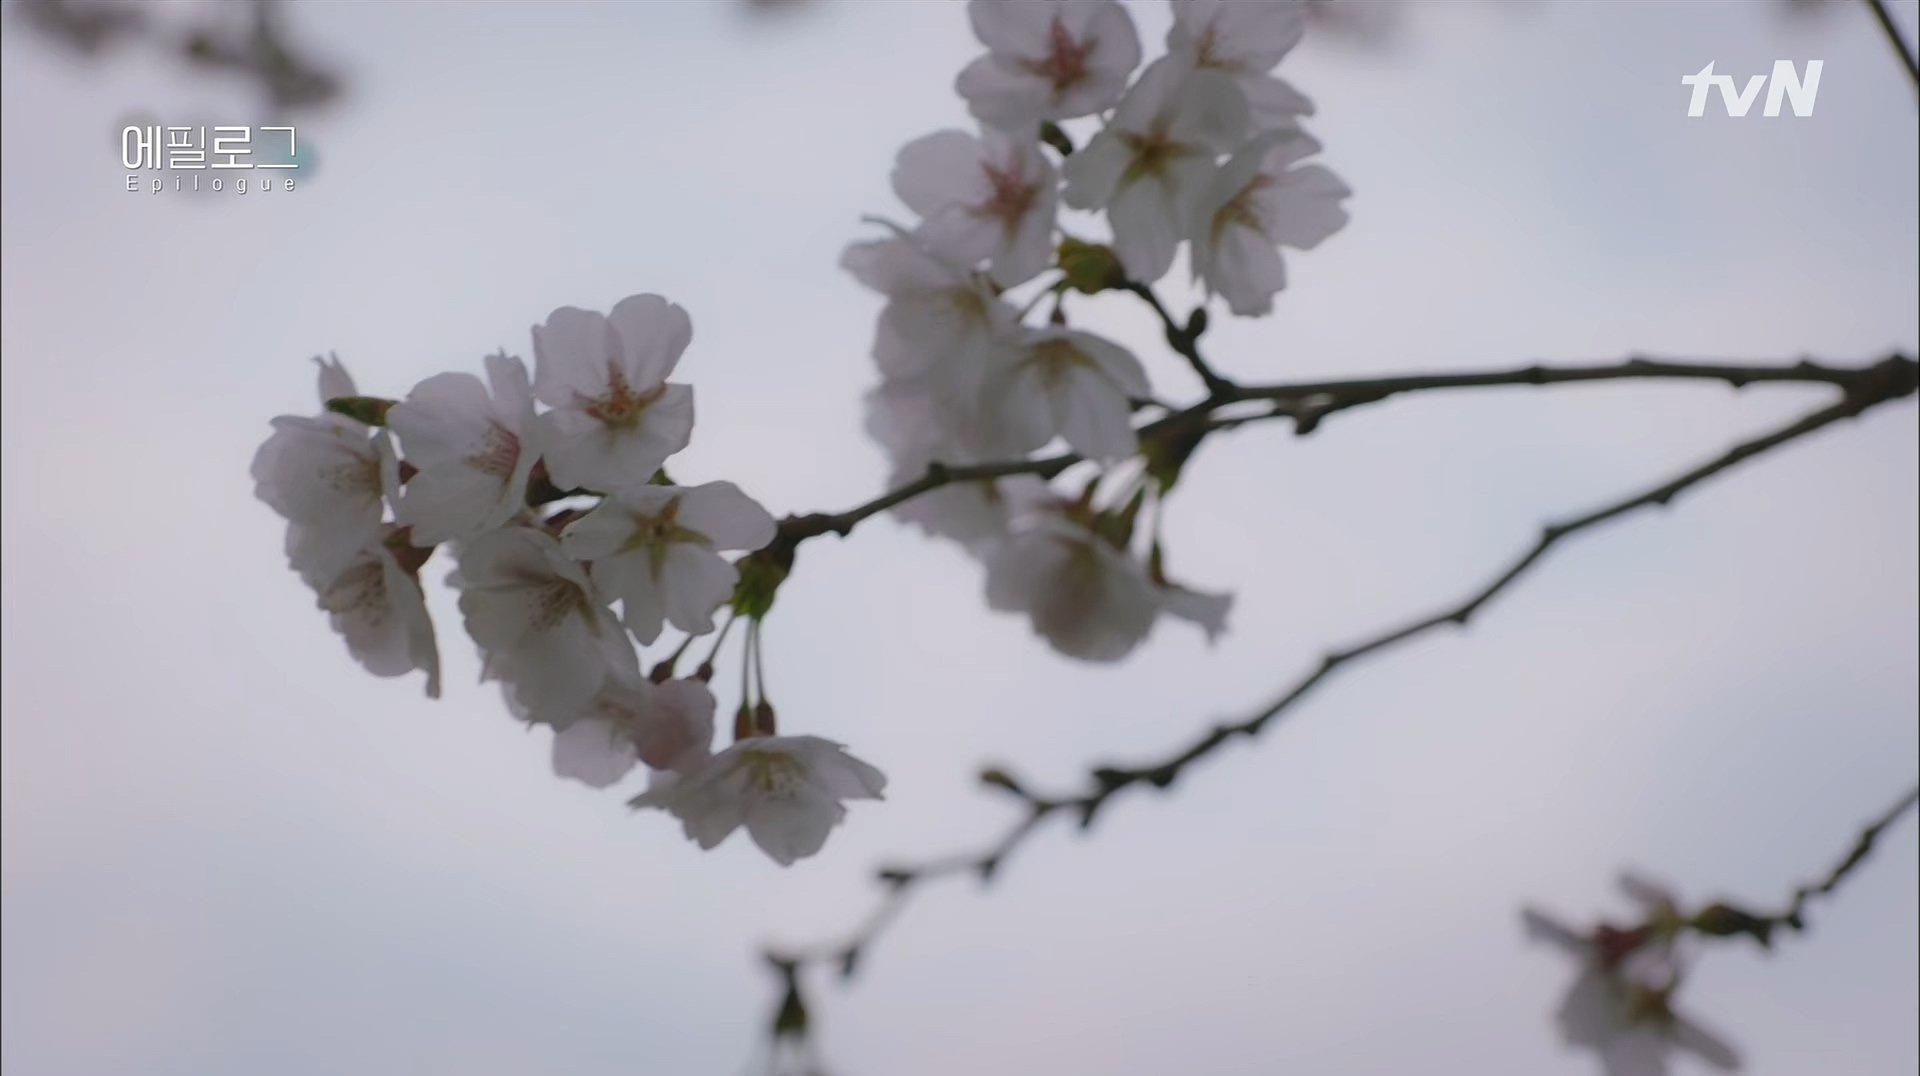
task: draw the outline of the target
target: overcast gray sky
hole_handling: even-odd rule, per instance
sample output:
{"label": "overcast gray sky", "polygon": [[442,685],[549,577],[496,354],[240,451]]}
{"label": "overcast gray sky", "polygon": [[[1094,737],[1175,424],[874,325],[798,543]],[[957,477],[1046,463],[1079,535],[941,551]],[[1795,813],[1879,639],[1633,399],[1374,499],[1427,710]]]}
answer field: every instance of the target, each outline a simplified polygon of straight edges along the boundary
{"label": "overcast gray sky", "polygon": [[[765,635],[782,726],[843,739],[892,776],[885,805],[860,804],[821,856],[782,872],[740,839],[703,855],[666,822],[548,774],[546,733],[521,731],[478,677],[437,558],[426,570],[448,670],[445,698],[359,671],[280,556],[281,522],[253,497],[246,467],[273,414],[312,408],[312,353],[336,349],[367,391],[392,395],[500,346],[528,354],[527,327],[563,303],[603,309],[631,292],[660,291],[691,311],[700,419],[676,478],[734,480],[778,511],[848,507],[879,489],[885,465],[858,425],[876,299],[834,267],[864,212],[898,213],[886,176],[901,143],[966,118],[950,78],[977,50],[958,4],[837,1],[759,21],[726,4],[300,4],[297,27],[352,80],[339,110],[298,121],[320,163],[296,192],[207,198],[125,193],[116,140],[124,122],[276,123],[241,88],[136,59],[86,66],[10,27],[4,56],[4,889],[4,1067],[25,1076],[735,1074],[772,1000],[754,946],[841,931],[865,910],[873,863],[977,844],[1007,820],[971,777],[989,759],[1058,786],[1093,759],[1144,757],[1266,699],[1326,650],[1476,586],[1546,521],[1646,484],[1824,401],[1814,389],[1612,385],[1404,400],[1339,417],[1309,439],[1256,427],[1206,449],[1171,506],[1173,563],[1197,584],[1237,591],[1233,633],[1213,648],[1174,627],[1118,668],[1066,662],[985,605],[972,563],[885,520],[807,546]],[[1564,550],[1464,634],[1423,643],[1335,682],[1276,731],[1195,771],[1170,795],[1117,802],[1092,834],[1045,833],[985,896],[964,884],[928,893],[821,1015],[828,1054],[845,1075],[1593,1073],[1548,1022],[1569,970],[1516,929],[1522,901],[1581,917],[1615,910],[1611,878],[1631,865],[1695,897],[1778,902],[1914,779],[1916,749],[1916,412],[1891,405]],[[1274,317],[1214,328],[1208,349],[1231,375],[1275,379],[1655,354],[1860,361],[1917,345],[1915,99],[1860,7],[1563,2],[1411,8],[1391,51],[1309,42],[1281,71],[1316,100],[1325,162],[1354,187],[1351,226],[1293,267]],[[1920,859],[1910,818],[1851,884],[1770,958],[1733,946],[1700,966],[1685,1003],[1741,1046],[1761,1076],[1914,1072]],[[1767,71],[1777,58],[1826,61],[1812,118],[1686,119],[1683,73]],[[1104,297],[1074,310],[1143,355],[1163,396],[1194,391],[1141,312]],[[1151,49],[1165,30],[1162,4],[1130,4]]]}

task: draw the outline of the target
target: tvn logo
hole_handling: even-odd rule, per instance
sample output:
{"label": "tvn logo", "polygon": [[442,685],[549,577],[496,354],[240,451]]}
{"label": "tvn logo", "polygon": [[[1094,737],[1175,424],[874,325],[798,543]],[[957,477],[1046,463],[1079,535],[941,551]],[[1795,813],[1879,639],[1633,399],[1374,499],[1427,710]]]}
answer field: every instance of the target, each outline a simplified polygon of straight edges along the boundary
{"label": "tvn logo", "polygon": [[1779,117],[1783,100],[1788,103],[1794,116],[1807,117],[1813,114],[1823,63],[1819,60],[1806,61],[1804,78],[1789,60],[1776,60],[1770,75],[1754,75],[1747,79],[1744,88],[1736,91],[1734,76],[1715,74],[1715,63],[1711,62],[1695,74],[1683,76],[1681,82],[1692,90],[1687,116],[1704,117],[1710,92],[1717,89],[1728,117],[1745,117],[1758,99],[1762,84],[1767,86],[1766,102],[1762,114],[1767,117]]}

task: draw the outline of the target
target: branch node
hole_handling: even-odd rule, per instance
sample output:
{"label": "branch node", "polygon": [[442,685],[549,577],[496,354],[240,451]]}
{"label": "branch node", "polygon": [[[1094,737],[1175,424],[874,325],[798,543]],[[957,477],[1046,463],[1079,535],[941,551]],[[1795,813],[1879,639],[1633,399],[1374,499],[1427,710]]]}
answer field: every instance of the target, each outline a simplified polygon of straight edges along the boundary
{"label": "branch node", "polygon": [[891,889],[898,891],[904,889],[917,880],[918,875],[915,870],[904,868],[881,868],[876,873],[877,880]]}

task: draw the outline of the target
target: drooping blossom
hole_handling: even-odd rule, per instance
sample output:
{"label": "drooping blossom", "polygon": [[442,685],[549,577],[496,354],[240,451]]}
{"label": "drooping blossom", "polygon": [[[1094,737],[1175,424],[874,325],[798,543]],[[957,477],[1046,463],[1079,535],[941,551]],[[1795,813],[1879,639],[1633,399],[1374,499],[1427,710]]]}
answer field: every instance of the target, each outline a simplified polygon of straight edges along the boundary
{"label": "drooping blossom", "polygon": [[1010,130],[1028,127],[1041,120],[1059,120],[1092,114],[1110,107],[1120,96],[1142,55],[1138,35],[1126,11],[1114,0],[970,0],[968,12],[976,37],[990,50],[961,71],[954,85],[977,118],[988,124]]}
{"label": "drooping blossom", "polygon": [[555,729],[552,758],[555,774],[598,788],[615,784],[641,762],[656,770],[690,770],[698,768],[709,755],[714,727],[715,698],[705,684],[696,680],[676,679],[655,685],[637,677],[611,677],[588,706]]}
{"label": "drooping blossom", "polygon": [[1090,528],[1056,512],[1034,512],[1016,523],[1011,533],[994,547],[987,560],[986,596],[991,609],[1026,614],[1034,630],[1064,655],[1088,661],[1115,662],[1126,656],[1146,638],[1160,610],[1159,597],[1141,565]]}
{"label": "drooping blossom", "polygon": [[459,603],[468,632],[483,651],[485,677],[507,681],[520,705],[533,712],[569,713],[585,707],[613,675],[638,676],[638,667],[632,646],[607,604],[610,600],[592,584],[582,566],[567,557],[556,540],[539,530],[516,526],[490,531],[466,544],[459,552],[458,569],[448,580],[461,591]]}
{"label": "drooping blossom", "polygon": [[316,587],[319,608],[327,612],[332,626],[344,639],[353,658],[375,676],[396,677],[418,669],[427,673],[425,692],[431,699],[440,697],[440,666],[434,629],[416,572],[402,565],[397,555],[417,556],[402,532],[388,526],[379,537],[365,545],[345,567]]}
{"label": "drooping blossom", "polygon": [[739,574],[719,550],[758,551],[775,537],[776,523],[770,514],[731,482],[714,482],[695,487],[641,486],[617,492],[564,530],[561,545],[573,559],[591,562],[593,580],[607,595],[621,600],[625,625],[644,645],[657,639],[665,622],[694,635],[713,630],[713,612],[732,595]]}
{"label": "drooping blossom", "polygon": [[820,851],[832,829],[846,816],[845,800],[881,799],[886,780],[879,770],[847,753],[842,745],[813,735],[763,736],[742,739],[689,773],[656,773],[648,791],[630,801],[635,808],[657,807],[679,818],[688,837],[704,848],[713,848],[743,825],[756,845],[783,867]]}
{"label": "drooping blossom", "polygon": [[1082,209],[1106,209],[1113,230],[1114,250],[1129,277],[1142,283],[1156,280],[1166,272],[1222,155],[1232,151],[1244,135],[1247,124],[1247,100],[1229,78],[1214,71],[1196,71],[1170,58],[1153,63],[1121,101],[1111,122],[1063,165],[1066,203]]}
{"label": "drooping blossom", "polygon": [[624,298],[606,315],[571,307],[560,308],[532,332],[536,359],[533,394],[552,409],[538,418],[540,450],[554,481],[562,487],[608,491],[647,483],[669,457],[689,444],[694,417],[692,388],[667,381],[691,339],[691,322],[685,310],[657,295],[645,294]]}
{"label": "drooping blossom", "polygon": [[1272,311],[1274,295],[1286,286],[1285,266],[1279,248],[1311,249],[1344,226],[1349,217],[1341,202],[1352,193],[1339,178],[1320,164],[1297,164],[1321,148],[1312,138],[1298,131],[1279,131],[1260,136],[1241,149],[1208,183],[1191,228],[1193,272],[1211,293],[1221,294],[1237,316],[1262,316]]}
{"label": "drooping blossom", "polygon": [[441,373],[423,381],[388,411],[386,419],[408,463],[418,470],[404,483],[395,518],[412,529],[415,543],[423,546],[472,536],[502,526],[525,508],[526,487],[538,453],[529,442],[534,423],[534,402],[525,368],[519,359],[501,353],[485,359],[489,386],[467,373]]}
{"label": "drooping blossom", "polygon": [[1037,449],[1056,436],[1063,437],[1072,448],[1089,459],[1116,460],[1132,455],[1138,445],[1131,423],[1131,400],[1147,396],[1151,390],[1143,367],[1127,349],[1092,334],[1056,325],[1020,333],[1006,366],[989,382],[982,419],[992,428],[1004,431],[1007,442],[1021,451]]}
{"label": "drooping blossom", "polygon": [[1079,508],[1049,496],[1030,499],[1014,516],[1007,534],[986,551],[988,604],[995,610],[1026,614],[1036,632],[1061,653],[1082,660],[1106,663],[1123,659],[1145,639],[1162,612],[1201,626],[1211,641],[1225,630],[1232,595],[1207,593],[1171,583],[1133,557]]}
{"label": "drooping blossom", "polygon": [[1052,234],[1057,202],[1057,174],[1030,131],[1008,133],[988,128],[978,137],[960,130],[943,130],[911,142],[900,151],[892,175],[893,188],[902,200],[924,219],[919,232],[931,248],[969,266],[987,259],[993,283],[1010,288],[1030,279],[1046,267],[1053,253]]}
{"label": "drooping blossom", "polygon": [[1532,908],[1523,911],[1523,921],[1530,938],[1549,943],[1579,961],[1576,975],[1554,1016],[1562,1037],[1569,1045],[1596,1053],[1607,1076],[1668,1076],[1674,1055],[1689,1054],[1720,1071],[1738,1071],[1742,1065],[1737,1052],[1720,1037],[1673,1009],[1672,998],[1681,977],[1676,939],[1677,921],[1672,898],[1656,887],[1630,877],[1622,880],[1622,888],[1641,905],[1647,916],[1645,923],[1625,929],[1603,924],[1591,932],[1579,932]]}
{"label": "drooping blossom", "polygon": [[1248,100],[1250,130],[1255,133],[1298,126],[1299,117],[1313,113],[1312,101],[1270,72],[1300,41],[1310,20],[1306,0],[1260,0],[1254,3],[1237,0],[1173,0],[1173,23],[1166,38],[1170,56],[1197,69],[1216,71],[1232,79]]}

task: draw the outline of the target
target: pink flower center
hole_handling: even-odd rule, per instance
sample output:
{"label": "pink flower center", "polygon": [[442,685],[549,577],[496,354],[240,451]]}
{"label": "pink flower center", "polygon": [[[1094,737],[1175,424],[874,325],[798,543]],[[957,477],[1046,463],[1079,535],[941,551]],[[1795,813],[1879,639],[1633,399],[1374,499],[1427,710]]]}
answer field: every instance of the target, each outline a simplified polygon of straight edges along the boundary
{"label": "pink flower center", "polygon": [[1239,193],[1216,213],[1212,223],[1212,234],[1215,241],[1228,227],[1237,226],[1265,234],[1267,223],[1264,219],[1255,198],[1258,193],[1274,185],[1274,178],[1262,172],[1256,175]]}
{"label": "pink flower center", "polygon": [[1049,80],[1056,95],[1064,92],[1083,80],[1086,74],[1087,58],[1092,49],[1093,41],[1076,41],[1058,18],[1054,17],[1049,28],[1049,50],[1045,60],[1027,63],[1028,71]]}
{"label": "pink flower center", "polygon": [[1010,233],[1016,230],[1031,208],[1038,193],[1038,186],[1028,182],[1012,167],[1004,169],[987,162],[982,167],[991,187],[991,193],[988,199],[974,209],[977,214],[1000,223]]}
{"label": "pink flower center", "polygon": [[481,473],[504,480],[510,479],[516,470],[520,455],[520,440],[515,434],[496,422],[490,421],[480,443],[475,450],[462,461],[471,468]]}
{"label": "pink flower center", "polygon": [[629,427],[636,424],[642,412],[664,393],[666,387],[662,384],[646,392],[636,392],[629,384],[623,372],[609,363],[608,374],[608,390],[603,394],[586,401],[581,410],[606,425],[620,427]]}

